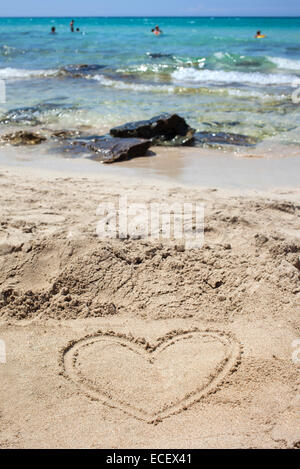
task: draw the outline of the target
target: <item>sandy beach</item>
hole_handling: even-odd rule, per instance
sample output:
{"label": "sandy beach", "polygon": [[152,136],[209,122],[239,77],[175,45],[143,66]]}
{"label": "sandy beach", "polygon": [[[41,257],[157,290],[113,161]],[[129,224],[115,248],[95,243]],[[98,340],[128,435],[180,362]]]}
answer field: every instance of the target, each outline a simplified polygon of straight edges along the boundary
{"label": "sandy beach", "polygon": [[[300,336],[300,241],[299,236],[300,188],[295,186],[273,189],[231,189],[218,186],[210,187],[181,184],[171,180],[128,178],[121,174],[67,174],[24,167],[15,168],[2,165],[0,171],[1,198],[0,253],[1,270],[0,315],[0,338],[6,352],[6,363],[0,363],[0,448],[300,448],[299,391],[299,362],[296,342]],[[198,249],[188,249],[176,240],[126,239],[99,239],[96,229],[99,218],[97,206],[125,194],[130,202],[151,203],[201,203],[205,206],[204,245]]]}

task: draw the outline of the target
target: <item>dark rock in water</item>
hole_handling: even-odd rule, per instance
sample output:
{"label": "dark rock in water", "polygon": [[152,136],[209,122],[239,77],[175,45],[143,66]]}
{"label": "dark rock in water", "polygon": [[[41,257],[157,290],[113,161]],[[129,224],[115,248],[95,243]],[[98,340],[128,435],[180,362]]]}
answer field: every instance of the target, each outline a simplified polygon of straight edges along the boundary
{"label": "dark rock in water", "polygon": [[212,122],[203,122],[202,124],[206,126],[213,127],[224,127],[224,126],[228,127],[232,127],[242,124],[238,121],[228,121],[220,122],[214,121]]}
{"label": "dark rock in water", "polygon": [[176,114],[163,114],[149,120],[133,122],[128,123],[110,130],[110,134],[114,137],[127,138],[139,138],[150,139],[154,145],[187,145],[192,144],[194,131],[186,122],[184,119]]}
{"label": "dark rock in water", "polygon": [[52,132],[51,137],[56,139],[59,140],[65,140],[71,138],[78,137],[80,133],[76,130],[57,130]]}
{"label": "dark rock in water", "polygon": [[132,138],[125,139],[119,138],[113,138],[109,137],[92,137],[73,141],[72,145],[80,146],[84,150],[88,150],[92,153],[96,154],[98,156],[92,156],[92,158],[103,163],[112,163],[118,161],[126,160],[137,157],[145,156],[152,143],[148,140]]}
{"label": "dark rock in water", "polygon": [[71,107],[67,105],[56,104],[52,103],[42,103],[35,106],[12,109],[7,112],[1,117],[0,122],[2,124],[11,124],[32,125],[30,126],[39,125],[42,123],[40,119],[45,113],[52,113],[57,114],[61,112],[61,109],[71,109]]}
{"label": "dark rock in water", "polygon": [[153,145],[162,146],[172,146],[176,147],[181,146],[193,146],[194,144],[194,130],[192,129],[184,136],[177,135],[174,138],[170,140],[164,136],[163,136],[159,138],[152,139],[152,143]]}
{"label": "dark rock in water", "polygon": [[39,111],[37,107],[25,107],[23,108],[13,109],[7,112],[1,117],[0,122],[2,124],[12,124],[33,125],[40,125],[41,121],[37,117],[38,111]]}
{"label": "dark rock in water", "polygon": [[212,145],[216,144],[220,145],[227,144],[225,145],[246,146],[254,146],[257,142],[253,137],[237,134],[228,133],[222,132],[196,132],[194,135],[194,139],[195,145],[211,144]]}
{"label": "dark rock in water", "polygon": [[60,75],[66,76],[70,76],[76,78],[80,77],[84,77],[87,75],[93,74],[106,67],[105,65],[93,64],[90,65],[86,64],[79,64],[77,65],[71,65],[64,67],[60,69]]}
{"label": "dark rock in water", "polygon": [[27,131],[18,131],[10,134],[6,134],[1,136],[1,141],[9,143],[12,145],[36,145],[46,141],[46,138],[40,134]]}
{"label": "dark rock in water", "polygon": [[165,58],[173,58],[172,54],[156,53],[147,53],[147,56],[151,57],[152,59]]}

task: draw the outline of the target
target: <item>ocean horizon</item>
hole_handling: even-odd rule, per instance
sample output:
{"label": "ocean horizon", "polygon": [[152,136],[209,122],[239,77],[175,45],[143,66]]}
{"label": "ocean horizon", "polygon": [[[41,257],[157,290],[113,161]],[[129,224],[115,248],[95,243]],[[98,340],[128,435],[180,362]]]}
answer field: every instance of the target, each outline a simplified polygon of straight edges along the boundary
{"label": "ocean horizon", "polygon": [[285,16],[279,15],[258,16],[254,15],[235,15],[231,16],[217,15],[155,15],[148,16],[142,15],[120,15],[110,15],[106,16],[100,15],[82,15],[78,16],[74,15],[60,15],[46,16],[48,15],[40,16],[31,15],[25,16],[1,16],[0,14],[0,18],[22,18],[26,19],[31,18],[84,18],[269,18],[296,19],[300,18],[300,16],[290,15]]}

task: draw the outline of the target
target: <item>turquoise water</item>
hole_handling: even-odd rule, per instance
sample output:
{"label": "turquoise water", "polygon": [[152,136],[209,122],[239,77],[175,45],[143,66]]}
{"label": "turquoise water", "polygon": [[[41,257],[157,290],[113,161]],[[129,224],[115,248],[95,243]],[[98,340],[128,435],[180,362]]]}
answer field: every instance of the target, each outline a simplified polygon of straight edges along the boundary
{"label": "turquoise water", "polygon": [[[69,27],[70,18],[0,18],[0,78],[6,81],[7,102],[0,105],[0,117],[3,125],[43,125],[55,128],[77,128],[87,126],[100,133],[115,125],[131,120],[149,118],[161,112],[176,112],[184,116],[198,130],[234,132],[254,136],[263,141],[271,140],[286,145],[300,145],[300,104],[293,103],[291,95],[300,80],[300,18],[75,18],[75,27],[80,27],[80,32],[71,33]],[[164,35],[155,37],[150,31],[158,23]],[[266,39],[253,39],[258,28],[266,35]],[[49,34],[52,26],[56,27],[57,35]],[[19,111],[5,114],[14,109]]]}

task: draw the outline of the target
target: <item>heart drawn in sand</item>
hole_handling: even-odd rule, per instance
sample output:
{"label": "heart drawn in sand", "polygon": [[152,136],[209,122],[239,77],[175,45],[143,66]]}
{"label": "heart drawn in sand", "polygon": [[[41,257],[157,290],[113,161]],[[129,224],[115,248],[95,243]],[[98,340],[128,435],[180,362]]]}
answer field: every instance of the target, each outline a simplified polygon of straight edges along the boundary
{"label": "heart drawn in sand", "polygon": [[235,370],[240,361],[241,351],[240,345],[231,335],[217,331],[202,331],[195,329],[189,331],[173,331],[158,339],[152,346],[144,340],[112,332],[99,332],[68,344],[66,348],[62,350],[61,361],[64,376],[77,385],[84,394],[109,406],[118,408],[135,417],[149,423],[154,423],[180,412],[210,393],[217,391],[228,374]]}

